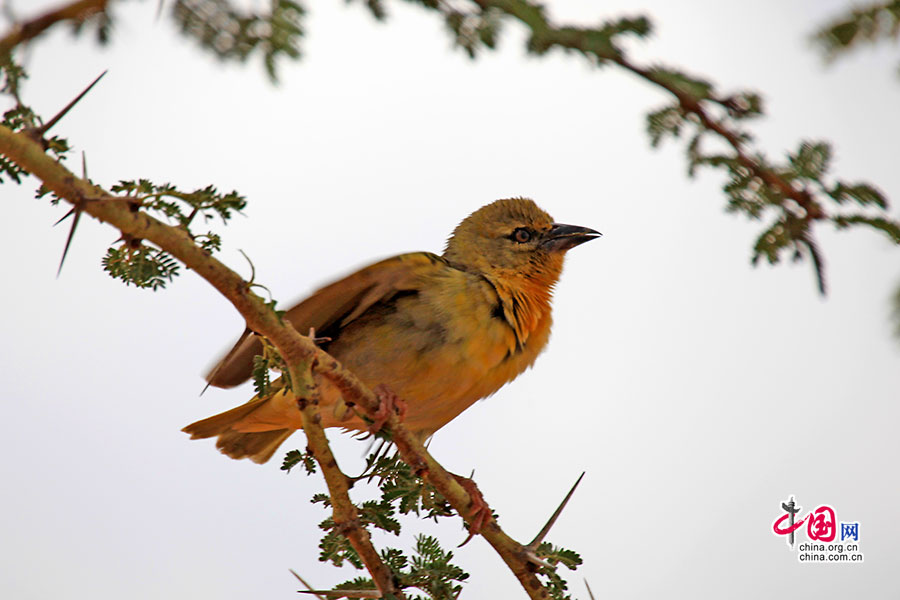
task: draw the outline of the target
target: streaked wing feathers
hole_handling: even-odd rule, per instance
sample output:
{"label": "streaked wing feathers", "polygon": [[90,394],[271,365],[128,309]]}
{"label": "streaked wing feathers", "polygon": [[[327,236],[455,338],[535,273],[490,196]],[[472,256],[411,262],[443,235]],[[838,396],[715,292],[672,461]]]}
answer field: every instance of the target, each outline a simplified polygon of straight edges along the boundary
{"label": "streaked wing feathers", "polygon": [[[431,269],[442,268],[444,259],[431,253],[419,252],[396,256],[366,267],[336,282],[322,288],[286,312],[285,317],[300,333],[306,335],[311,327],[320,333],[326,332],[333,337],[342,328],[357,318],[379,301],[386,300],[398,292],[415,289],[420,275]],[[225,357],[205,376],[210,385],[227,388],[241,384],[251,376],[254,356],[261,354],[262,346],[259,338],[248,329],[242,335]]]}

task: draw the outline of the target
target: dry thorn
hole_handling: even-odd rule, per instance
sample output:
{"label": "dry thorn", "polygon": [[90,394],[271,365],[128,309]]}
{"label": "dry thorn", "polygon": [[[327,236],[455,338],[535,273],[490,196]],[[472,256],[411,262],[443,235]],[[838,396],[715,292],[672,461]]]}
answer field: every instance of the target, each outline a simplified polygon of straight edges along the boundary
{"label": "dry thorn", "polygon": [[64,249],[58,268],[56,276],[59,277],[69,250],[83,210],[83,200],[81,205],[76,205],[70,211],[54,224],[54,226],[59,224],[71,215],[74,215],[73,222],[68,235]]}
{"label": "dry thorn", "polygon": [[52,118],[43,125],[36,129],[35,133],[41,137],[58,122],[105,76],[108,71],[104,70],[99,76]]}
{"label": "dry thorn", "polygon": [[534,551],[544,539],[551,529],[571,498],[586,473],[582,472],[559,506],[553,513],[548,521],[533,540],[525,548]]}
{"label": "dry thorn", "polygon": [[593,594],[589,584],[586,578],[585,577],[584,581],[586,588],[590,598],[590,600],[596,600],[594,595]]}
{"label": "dry thorn", "polygon": [[[52,118],[39,128],[31,129],[24,132],[41,144],[45,151],[49,147],[47,142],[43,137],[46,132],[59,121],[100,81],[107,71],[103,71],[99,76]],[[82,198],[78,202],[74,203],[74,207],[53,225],[57,225],[70,216],[74,215],[72,226],[69,232],[56,276],[59,277],[79,223],[86,199]],[[82,151],[83,166],[82,164],[83,180],[88,181],[87,174],[86,155]]]}
{"label": "dry thorn", "polygon": [[383,594],[377,590],[365,589],[361,590],[313,590],[305,591],[301,590],[297,593],[314,594],[317,596],[330,599],[349,598],[371,598],[375,599],[382,598]]}
{"label": "dry thorn", "polygon": [[299,574],[292,569],[289,569],[289,572],[307,588],[308,592],[299,591],[302,593],[314,593],[319,600],[325,600],[325,597],[318,594],[314,590]]}
{"label": "dry thorn", "polygon": [[[245,320],[249,329],[268,338],[281,354],[296,386],[315,358],[319,358],[316,372],[338,388],[346,399],[368,416],[378,411],[378,397],[339,362],[276,317],[263,299],[247,291],[247,282],[184,235],[182,230],[143,213],[135,215],[126,202],[117,202],[93,201],[84,203],[84,212],[118,229],[121,233],[146,239],[171,254],[188,268],[206,280],[232,303]],[[75,176],[62,164],[48,156],[30,136],[0,126],[0,144],[4,149],[3,154],[40,179],[62,199],[74,205],[93,196],[112,198],[109,193]],[[395,444],[404,460],[418,475],[423,476],[445,497],[458,513],[465,513],[471,501],[465,491],[424,448],[420,439],[399,422],[398,415],[390,413],[387,421]],[[511,538],[491,519],[482,534],[504,561],[532,600],[549,598],[546,588],[542,586],[524,555],[523,546]],[[314,448],[333,499],[336,521],[355,517],[356,513],[347,493],[347,477],[330,463],[333,459],[322,427],[310,422],[303,425],[310,447]],[[372,545],[367,530],[351,532],[351,543],[360,555],[377,586],[399,598],[404,596],[395,586],[391,574]],[[312,412],[305,412],[304,417],[311,420]]]}

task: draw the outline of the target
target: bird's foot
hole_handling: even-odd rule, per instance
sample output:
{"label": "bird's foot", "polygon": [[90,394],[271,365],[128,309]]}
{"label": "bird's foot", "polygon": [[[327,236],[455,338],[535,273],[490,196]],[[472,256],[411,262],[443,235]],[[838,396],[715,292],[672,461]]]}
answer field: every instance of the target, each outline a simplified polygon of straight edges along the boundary
{"label": "bird's foot", "polygon": [[468,526],[469,531],[469,535],[459,547],[461,547],[468,543],[474,536],[480,533],[483,526],[492,514],[492,512],[474,481],[470,478],[466,478],[458,475],[452,474],[457,481],[466,491],[470,497],[470,510]]}
{"label": "bird's foot", "polygon": [[392,412],[396,413],[401,422],[405,418],[407,407],[406,403],[400,398],[385,384],[380,384],[373,389],[379,400],[379,408],[373,416],[373,421],[368,430],[372,433],[380,431],[389,418]]}

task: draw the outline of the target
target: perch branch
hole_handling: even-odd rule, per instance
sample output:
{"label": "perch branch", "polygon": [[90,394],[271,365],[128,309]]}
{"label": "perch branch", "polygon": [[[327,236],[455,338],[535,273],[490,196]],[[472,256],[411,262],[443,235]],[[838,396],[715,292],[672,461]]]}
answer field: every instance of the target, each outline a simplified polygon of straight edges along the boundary
{"label": "perch branch", "polygon": [[[316,398],[309,374],[310,369],[322,374],[369,415],[375,415],[380,404],[376,395],[335,359],[320,349],[308,338],[301,335],[288,323],[282,321],[263,299],[252,292],[246,281],[195,243],[184,229],[166,224],[141,211],[134,199],[113,196],[98,186],[78,177],[45,153],[41,143],[22,133],[0,126],[0,152],[40,180],[54,193],[100,221],[109,224],[135,239],[147,240],[171,254],[213,286],[239,311],[250,329],[267,337],[277,349],[290,369],[297,397]],[[309,445],[326,476],[333,502],[335,523],[344,524],[349,539],[366,564],[383,591],[393,589],[393,583],[384,576],[388,571],[371,545],[366,530],[351,526],[356,516],[350,503],[346,476],[339,470],[319,421],[315,403],[306,402],[301,408]],[[393,412],[386,423],[403,459],[439,491],[460,515],[468,515],[472,500],[464,488],[427,451],[420,440],[403,426]],[[490,515],[482,525],[481,534],[495,549],[533,600],[550,598],[548,592],[535,575],[536,565],[528,559],[526,548],[508,536]]]}

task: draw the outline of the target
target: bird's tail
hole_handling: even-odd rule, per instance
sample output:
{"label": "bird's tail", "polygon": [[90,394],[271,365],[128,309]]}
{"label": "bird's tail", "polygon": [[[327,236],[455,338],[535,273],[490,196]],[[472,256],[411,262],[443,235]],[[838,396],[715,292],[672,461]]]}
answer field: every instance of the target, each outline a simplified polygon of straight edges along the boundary
{"label": "bird's tail", "polygon": [[217,437],[216,447],[224,454],[234,459],[249,458],[259,464],[267,462],[283,442],[296,430],[290,428],[251,432],[239,431],[235,427],[256,411],[266,406],[268,399],[256,400],[227,411],[188,425],[181,430],[191,435],[191,439],[197,439]]}

